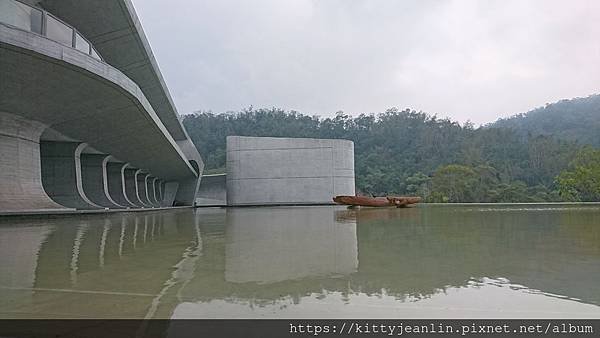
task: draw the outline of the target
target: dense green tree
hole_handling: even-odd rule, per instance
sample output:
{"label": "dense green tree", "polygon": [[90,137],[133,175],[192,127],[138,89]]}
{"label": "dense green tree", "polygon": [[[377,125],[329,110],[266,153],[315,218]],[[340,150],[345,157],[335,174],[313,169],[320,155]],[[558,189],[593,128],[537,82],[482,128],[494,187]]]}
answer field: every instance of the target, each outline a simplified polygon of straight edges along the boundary
{"label": "dense green tree", "polygon": [[500,119],[491,125],[498,128],[509,128],[514,130],[524,137],[542,135],[551,135],[562,139],[595,146],[600,146],[600,107],[600,95],[592,95],[587,97],[560,101],[555,103],[551,103],[523,114],[519,114],[505,119]]}
{"label": "dense green tree", "polygon": [[432,189],[436,194],[435,196],[436,202],[470,202],[474,201],[474,192],[477,187],[479,179],[477,173],[471,167],[454,164],[441,167],[434,173],[432,181]]}
{"label": "dense green tree", "polygon": [[183,122],[191,138],[201,152],[208,173],[225,172],[226,137],[230,135],[253,136],[329,138],[341,138],[355,141],[355,171],[357,192],[369,195],[384,195],[405,194],[418,195],[432,201],[491,202],[528,201],[553,201],[563,198],[575,198],[563,191],[559,196],[557,184],[569,178],[565,174],[562,181],[556,179],[557,175],[569,165],[580,147],[576,143],[560,140],[548,135],[528,136],[513,128],[500,128],[495,125],[475,128],[469,122],[463,126],[456,122],[413,110],[392,108],[378,115],[362,114],[354,118],[340,111],[330,119],[304,115],[294,111],[287,112],[280,109],[255,109],[251,107],[239,112],[220,114],[201,112],[185,116]]}
{"label": "dense green tree", "polygon": [[589,147],[580,150],[568,169],[562,172],[557,178],[558,187],[561,197],[566,200],[575,201],[600,201],[600,151]]}

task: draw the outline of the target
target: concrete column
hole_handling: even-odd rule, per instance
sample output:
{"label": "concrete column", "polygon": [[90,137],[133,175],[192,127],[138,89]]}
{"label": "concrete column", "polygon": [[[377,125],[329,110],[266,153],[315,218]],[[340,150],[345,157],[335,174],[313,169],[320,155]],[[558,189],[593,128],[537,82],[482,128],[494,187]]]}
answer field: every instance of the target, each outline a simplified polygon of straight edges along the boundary
{"label": "concrete column", "polygon": [[51,200],[43,189],[41,175],[40,146],[40,137],[46,126],[38,122],[7,113],[0,112],[0,212],[5,212],[47,209],[64,209],[64,207]]}
{"label": "concrete column", "polygon": [[178,181],[178,188],[174,204],[178,206],[191,206],[195,205],[196,198],[204,168],[204,164],[201,157],[196,148],[190,139],[176,141],[182,151],[188,159],[190,165],[194,170],[196,177],[191,177]]}
{"label": "concrete column", "polygon": [[194,205],[196,197],[199,188],[201,177],[178,181],[178,187],[175,199],[174,206],[182,206],[186,205],[190,206]]}
{"label": "concrete column", "polygon": [[155,203],[153,199],[153,190],[152,179],[153,179],[150,174],[147,174],[144,179],[145,183],[145,193],[146,199],[151,207],[156,207]]}
{"label": "concrete column", "polygon": [[159,180],[158,185],[158,191],[157,189],[158,195],[158,201],[161,206],[163,206],[164,192],[164,186],[165,182],[163,180]]}
{"label": "concrete column", "polygon": [[135,174],[136,182],[137,196],[137,201],[135,202],[139,201],[143,207],[151,207],[150,203],[147,198],[146,189],[146,181],[145,179],[148,174],[144,172],[140,169],[138,169]]}
{"label": "concrete column", "polygon": [[179,183],[174,181],[170,182],[165,182],[163,186],[164,190],[163,191],[163,198],[161,206],[168,207],[174,206],[176,194],[177,194]]}
{"label": "concrete column", "polygon": [[158,198],[157,193],[158,178],[154,177],[149,177],[148,182],[149,180],[150,186],[149,184],[150,189],[149,192],[151,201],[154,206],[158,207],[160,206]]}
{"label": "concrete column", "polygon": [[134,207],[138,208],[143,207],[143,204],[138,200],[137,196],[137,192],[136,173],[139,170],[128,165],[127,165],[122,168],[122,173],[124,185],[124,194],[129,204],[130,204]]}
{"label": "concrete column", "polygon": [[83,189],[80,158],[82,150],[87,146],[85,143],[57,141],[40,141],[41,157],[42,179],[44,189],[53,200],[60,204],[71,208],[82,209],[96,209],[102,207],[92,202],[86,195]]}
{"label": "concrete column", "polygon": [[129,202],[124,192],[124,185],[122,169],[128,164],[119,162],[110,162],[110,156],[105,158],[103,162],[103,167],[105,168],[107,187],[106,185],[107,191],[106,193],[108,198],[116,204],[122,207],[133,207],[134,205]]}
{"label": "concrete column", "polygon": [[162,181],[161,179],[157,179],[155,183],[155,190],[156,200],[159,206],[163,205],[162,204],[162,198],[161,193]]}
{"label": "concrete column", "polygon": [[108,208],[121,208],[121,206],[113,201],[107,193],[108,188],[106,169],[106,160],[111,156],[106,154],[85,154],[81,154],[81,164],[83,189],[87,197],[96,204]]}
{"label": "concrete column", "polygon": [[145,188],[146,196],[148,203],[151,207],[155,207],[155,204],[152,197],[153,197],[153,191],[152,180],[152,176],[149,174],[147,174],[145,178]]}

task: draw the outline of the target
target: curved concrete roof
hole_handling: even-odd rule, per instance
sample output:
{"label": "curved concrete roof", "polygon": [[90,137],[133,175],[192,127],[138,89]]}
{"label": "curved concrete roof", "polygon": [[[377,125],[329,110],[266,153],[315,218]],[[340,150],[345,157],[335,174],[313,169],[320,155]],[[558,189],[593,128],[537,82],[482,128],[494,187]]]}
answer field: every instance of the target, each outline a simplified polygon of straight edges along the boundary
{"label": "curved concrete roof", "polygon": [[138,85],[160,118],[175,140],[183,140],[187,138],[187,134],[180,121],[174,104],[158,66],[131,1],[123,0],[40,0],[39,5],[73,26],[83,34],[93,45],[106,62],[124,73]]}
{"label": "curved concrete roof", "polygon": [[154,175],[166,180],[196,177],[196,172],[149,102],[140,88],[130,79],[117,69],[90,56],[36,34],[0,24],[0,106],[1,110],[42,122],[60,133],[72,138],[84,141],[97,150],[125,159],[136,167],[148,170]]}

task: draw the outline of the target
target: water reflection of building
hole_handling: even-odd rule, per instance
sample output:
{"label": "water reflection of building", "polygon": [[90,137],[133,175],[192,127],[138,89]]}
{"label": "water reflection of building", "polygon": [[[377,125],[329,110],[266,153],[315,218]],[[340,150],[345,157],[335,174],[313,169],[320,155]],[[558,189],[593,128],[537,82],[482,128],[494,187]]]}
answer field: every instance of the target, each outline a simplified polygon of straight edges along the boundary
{"label": "water reflection of building", "polygon": [[[14,306],[26,303],[31,302],[33,294],[31,290],[35,283],[38,252],[48,236],[53,230],[52,226],[37,225],[27,225],[15,224],[15,226],[9,227],[0,227],[0,309],[9,305]],[[25,291],[17,292],[16,290],[22,289]]]}
{"label": "water reflection of building", "polygon": [[38,252],[48,236],[53,230],[51,226],[36,226],[26,225],[0,228],[0,285],[8,287],[33,287],[35,280]]}
{"label": "water reflection of building", "polygon": [[[0,276],[1,312],[15,315],[20,318],[42,318],[55,317],[78,318],[143,318],[148,316],[169,317],[174,305],[159,307],[166,294],[177,291],[172,288],[194,275],[189,270],[198,254],[201,241],[193,213],[188,210],[182,212],[129,214],[75,218],[71,217],[44,220],[43,223],[51,226],[25,227],[0,227],[1,252],[0,269],[11,272]],[[9,301],[8,295],[20,301]]]}
{"label": "water reflection of building", "polygon": [[[195,214],[189,210],[149,213],[137,213],[43,219],[38,221],[24,220],[16,224],[10,219],[0,220],[0,270],[0,312],[21,318],[169,318],[181,299],[229,298],[238,288],[242,298],[264,288],[261,284],[245,282],[276,283],[277,287],[268,289],[261,299],[272,299],[289,291],[288,280],[308,278],[327,280],[331,277],[346,276],[356,271],[358,265],[356,227],[354,222],[336,223],[334,209],[325,207],[313,209],[248,209],[236,210],[214,209]],[[293,293],[300,292],[313,284],[299,281]],[[251,286],[240,288],[240,283]]]}
{"label": "water reflection of building", "polygon": [[238,283],[249,282],[269,283],[308,277],[349,275],[358,269],[358,258],[356,230],[356,223],[339,223],[335,221],[333,208],[327,207],[321,208],[311,208],[310,213],[304,208],[280,208],[230,209],[227,214],[225,258],[225,281]]}

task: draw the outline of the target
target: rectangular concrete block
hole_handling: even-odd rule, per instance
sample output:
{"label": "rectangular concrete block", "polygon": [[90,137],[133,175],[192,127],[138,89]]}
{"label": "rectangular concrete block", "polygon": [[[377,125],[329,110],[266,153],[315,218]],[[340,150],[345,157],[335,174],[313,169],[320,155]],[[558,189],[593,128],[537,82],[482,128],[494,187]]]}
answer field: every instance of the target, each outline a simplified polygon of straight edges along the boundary
{"label": "rectangular concrete block", "polygon": [[346,140],[295,138],[250,137],[231,136],[227,138],[227,197],[228,205],[319,204],[331,204],[335,195],[355,195],[354,178],[353,142]]}

